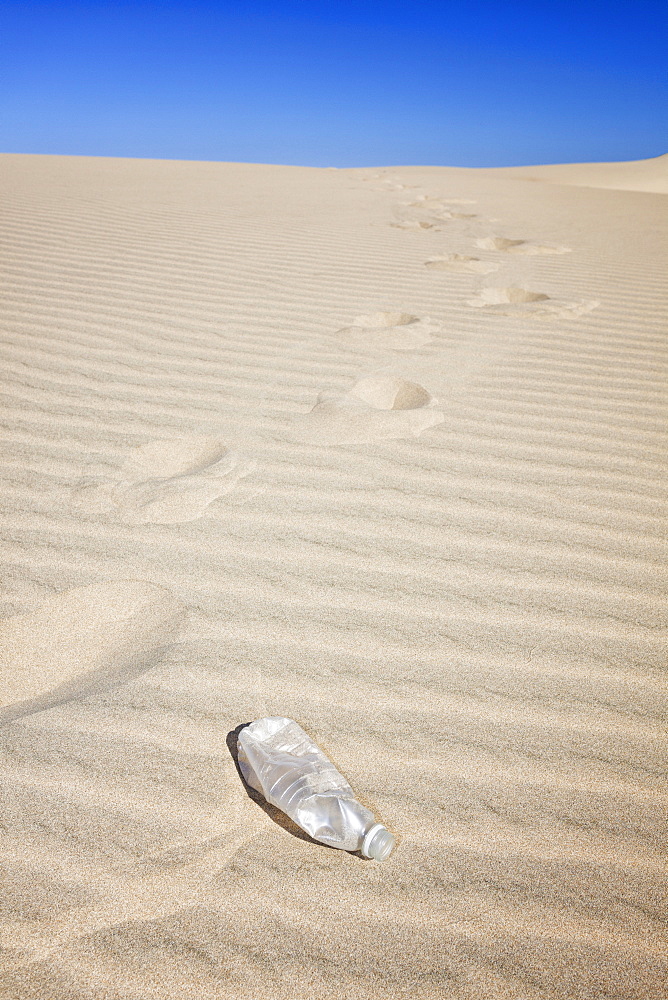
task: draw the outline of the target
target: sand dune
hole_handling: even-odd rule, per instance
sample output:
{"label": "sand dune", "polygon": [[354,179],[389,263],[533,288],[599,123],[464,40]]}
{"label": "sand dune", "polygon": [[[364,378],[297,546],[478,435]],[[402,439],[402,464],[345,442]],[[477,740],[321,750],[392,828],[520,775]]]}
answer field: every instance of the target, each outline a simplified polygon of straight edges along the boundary
{"label": "sand dune", "polygon": [[541,180],[559,184],[668,194],[668,153],[651,159],[614,163],[581,163],[539,166],[533,167],[503,168],[504,173],[531,180]]}
{"label": "sand dune", "polygon": [[[663,180],[666,160],[492,171],[412,167],[347,170],[93,158],[3,156],[2,513],[3,517],[0,703],[0,998],[11,1000],[166,1000],[176,997],[353,1000],[665,1000],[668,979],[666,915],[666,314]],[[246,721],[272,714],[292,716],[317,741],[399,843],[383,865],[319,845],[245,792],[234,762],[235,730]]]}

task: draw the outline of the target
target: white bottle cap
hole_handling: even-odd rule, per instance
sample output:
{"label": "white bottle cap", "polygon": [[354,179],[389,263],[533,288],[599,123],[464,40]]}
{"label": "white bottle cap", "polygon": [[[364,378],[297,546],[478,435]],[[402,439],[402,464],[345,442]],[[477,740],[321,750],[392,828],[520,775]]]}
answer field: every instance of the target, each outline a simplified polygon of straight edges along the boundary
{"label": "white bottle cap", "polygon": [[388,857],[395,845],[395,838],[382,824],[376,823],[367,831],[362,844],[361,851],[364,856],[379,861],[383,861]]}

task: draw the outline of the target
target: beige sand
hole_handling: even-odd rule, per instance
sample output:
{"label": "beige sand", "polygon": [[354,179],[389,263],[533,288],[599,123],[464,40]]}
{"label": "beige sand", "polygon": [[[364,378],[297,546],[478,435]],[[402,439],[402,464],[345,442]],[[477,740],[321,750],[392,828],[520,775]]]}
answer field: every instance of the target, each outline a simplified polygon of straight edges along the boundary
{"label": "beige sand", "polygon": [[[668,992],[666,913],[666,734],[665,221],[668,161],[492,171],[434,168],[332,170],[227,164],[4,155],[0,160],[3,193],[2,654],[0,701],[1,997],[13,1000],[219,1000],[393,1000],[401,997],[464,1000],[663,1000]],[[245,793],[231,755],[237,726],[266,714],[290,715],[315,738],[399,842],[383,865],[317,845]]]}
{"label": "beige sand", "polygon": [[668,154],[647,160],[612,163],[592,163],[549,165],[528,168],[524,167],[507,168],[502,172],[529,180],[542,180],[560,184],[624,190],[668,193]]}

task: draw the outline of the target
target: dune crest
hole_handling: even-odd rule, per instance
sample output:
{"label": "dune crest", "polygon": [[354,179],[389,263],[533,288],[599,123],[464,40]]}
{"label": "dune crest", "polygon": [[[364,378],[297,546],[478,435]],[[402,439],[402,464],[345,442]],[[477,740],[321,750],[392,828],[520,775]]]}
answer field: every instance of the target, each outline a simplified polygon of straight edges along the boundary
{"label": "dune crest", "polygon": [[650,159],[623,162],[577,163],[526,167],[500,168],[503,173],[523,179],[544,181],[559,184],[597,188],[668,194],[668,153]]}

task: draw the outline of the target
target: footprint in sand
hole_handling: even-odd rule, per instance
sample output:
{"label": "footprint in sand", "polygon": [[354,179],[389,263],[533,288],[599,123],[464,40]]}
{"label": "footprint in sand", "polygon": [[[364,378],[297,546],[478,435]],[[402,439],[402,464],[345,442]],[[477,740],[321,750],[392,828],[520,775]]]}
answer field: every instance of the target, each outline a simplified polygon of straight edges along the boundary
{"label": "footprint in sand", "polygon": [[394,210],[394,221],[389,224],[396,228],[422,230],[433,229],[438,230],[443,223],[457,219],[467,219],[476,217],[474,213],[465,213],[454,211],[447,206],[453,201],[421,195],[414,201],[396,206]]}
{"label": "footprint in sand", "polygon": [[444,421],[443,413],[435,408],[437,402],[424,387],[416,383],[392,376],[370,376],[361,379],[347,392],[322,392],[310,413],[301,415],[293,422],[293,432],[300,441],[316,444],[339,444],[372,442],[378,440],[417,437],[423,431]]}
{"label": "footprint in sand", "polygon": [[440,227],[435,222],[423,221],[409,219],[402,221],[396,221],[389,224],[394,228],[398,228],[406,230],[419,231],[424,231],[429,230],[436,231],[440,231]]}
{"label": "footprint in sand", "polygon": [[423,211],[428,211],[434,214],[437,219],[445,220],[456,219],[464,219],[477,217],[475,213],[465,213],[454,211],[448,206],[455,205],[468,204],[467,200],[450,199],[446,199],[428,196],[420,196],[413,202],[409,203],[406,207]]}
{"label": "footprint in sand", "polygon": [[409,190],[413,188],[413,185],[408,185],[400,181],[396,178],[391,177],[387,177],[382,181],[384,189],[395,190]]}
{"label": "footprint in sand", "polygon": [[550,246],[537,244],[521,239],[512,239],[500,237],[485,237],[476,241],[476,245],[481,249],[520,255],[551,255],[571,252],[571,248],[562,246]]}
{"label": "footprint in sand", "polygon": [[365,175],[360,178],[364,182],[378,182],[380,186],[377,187],[376,190],[408,190],[414,188],[416,185],[409,185],[402,182],[397,178],[391,175],[377,173]]}
{"label": "footprint in sand", "polygon": [[443,226],[453,216],[440,213],[438,216],[430,213],[424,212],[417,213],[407,212],[401,208],[393,209],[393,220],[389,224],[393,228],[418,232],[438,232],[442,230]]}
{"label": "footprint in sand", "polygon": [[450,205],[459,206],[476,204],[476,202],[468,199],[448,198],[430,195],[419,195],[410,203],[411,207],[431,207],[440,209]]}
{"label": "footprint in sand", "polygon": [[0,696],[0,724],[112,687],[136,677],[155,666],[163,659],[166,649],[175,641],[185,611],[166,588],[138,580],[120,580],[65,590],[50,597],[35,610],[8,618],[0,622]]}
{"label": "footprint in sand", "polygon": [[571,303],[553,299],[545,293],[540,293],[512,286],[483,289],[475,299],[468,300],[467,305],[476,308],[482,308],[488,311],[508,315],[547,316],[579,316],[591,311],[599,305],[598,301]]}
{"label": "footprint in sand", "polygon": [[428,269],[478,273],[483,274],[491,273],[498,270],[499,266],[493,263],[482,261],[478,258],[468,256],[459,254],[450,254],[441,256],[433,257],[425,261],[425,265]]}
{"label": "footprint in sand", "polygon": [[88,467],[88,474],[72,492],[71,501],[77,508],[98,514],[106,514],[134,524],[172,524],[192,521],[202,516],[211,503],[231,491],[239,480],[252,470],[252,464],[215,437],[189,437],[151,442],[132,450],[121,464],[115,467],[104,466]]}
{"label": "footprint in sand", "polygon": [[358,316],[354,319],[351,326],[339,330],[336,335],[343,340],[359,345],[403,351],[419,348],[432,341],[432,334],[441,328],[427,318],[422,319],[411,314],[400,312],[377,312]]}

